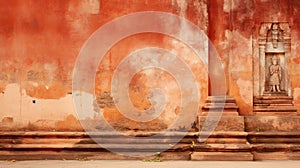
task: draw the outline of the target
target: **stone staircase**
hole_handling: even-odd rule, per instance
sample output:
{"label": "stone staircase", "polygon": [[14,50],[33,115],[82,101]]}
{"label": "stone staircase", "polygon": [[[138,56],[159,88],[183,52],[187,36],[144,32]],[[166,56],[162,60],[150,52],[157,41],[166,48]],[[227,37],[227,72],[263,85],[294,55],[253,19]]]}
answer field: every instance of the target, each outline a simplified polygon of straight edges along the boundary
{"label": "stone staircase", "polygon": [[[47,159],[64,160],[72,159],[79,160],[131,160],[129,159],[151,161],[174,160],[233,160],[237,161],[254,160],[300,160],[300,132],[280,132],[272,131],[264,132],[216,131],[209,136],[205,141],[197,141],[200,136],[199,133],[189,133],[177,144],[175,143],[178,136],[183,133],[177,132],[172,132],[167,136],[147,139],[147,141],[139,140],[132,144],[125,140],[121,142],[118,138],[111,134],[107,133],[97,133],[92,137],[97,138],[102,138],[103,142],[115,151],[122,152],[123,156],[106,150],[103,146],[99,145],[84,132],[0,132],[0,160],[43,160]],[[154,133],[133,133],[132,136],[148,136]],[[133,153],[140,155],[152,153],[152,156],[140,157],[131,157]],[[158,153],[157,152],[165,149],[166,145],[171,145],[169,150]],[[166,141],[170,142],[174,138],[174,144],[165,144]]]}
{"label": "stone staircase", "polygon": [[[150,160],[158,157],[166,160],[170,159],[175,160],[190,160],[191,145],[197,141],[197,133],[188,133],[180,142],[176,144],[178,136],[182,136],[183,133],[179,132],[171,132],[166,135],[168,136],[158,136],[154,138],[147,138],[146,140],[140,139],[133,143],[117,137],[119,135],[113,135],[110,133],[92,133],[93,139],[85,132],[0,132],[0,160],[17,160],[52,159],[77,159],[81,160],[90,159],[148,159]],[[150,132],[136,133],[129,133],[130,136],[147,137],[156,133]],[[102,146],[96,143],[97,139],[101,139],[101,143],[105,146],[116,152],[119,152],[123,155],[119,155],[113,152],[108,151]],[[167,148],[171,148],[166,151],[158,154],[156,153]],[[145,156],[146,153],[147,157],[137,157],[140,156]],[[173,140],[174,144],[170,144]],[[149,156],[150,153],[153,156]]]}
{"label": "stone staircase", "polygon": [[[191,156],[191,160],[230,160],[234,161],[247,160],[253,160],[253,156],[251,153],[251,146],[247,140],[247,132],[245,132],[244,121],[244,117],[238,115],[238,107],[234,98],[229,96],[211,96],[207,98],[207,99],[202,109],[202,113],[199,117],[199,129],[202,130],[204,126],[209,127],[215,127],[212,125],[205,125],[205,121],[210,121],[219,120],[218,125],[214,128],[214,132],[204,141],[201,140],[201,136],[207,137],[205,132],[200,135],[200,142],[194,147],[194,151]],[[212,121],[207,123],[213,123]]]}
{"label": "stone staircase", "polygon": [[251,145],[251,152],[253,153],[254,159],[255,160],[300,160],[300,132],[249,132],[248,136],[248,140]]}
{"label": "stone staircase", "polygon": [[247,139],[251,146],[251,152],[254,156],[254,160],[300,160],[300,116],[287,116],[280,115],[276,116],[245,116],[245,127],[248,134]]}
{"label": "stone staircase", "polygon": [[191,160],[210,161],[216,161],[214,160],[223,161],[246,161],[253,160],[253,156],[250,151],[251,151],[251,146],[247,141],[247,135],[249,135],[245,132],[240,132],[236,131],[232,132],[227,131],[221,132],[223,131],[217,131],[212,134],[205,142],[201,142],[195,146],[194,147],[194,151],[191,155]]}
{"label": "stone staircase", "polygon": [[209,96],[206,100],[205,104],[202,108],[202,112],[201,116],[207,116],[209,112],[210,115],[219,115],[219,112],[221,109],[223,117],[224,116],[238,116],[238,107],[234,98],[229,96]]}
{"label": "stone staircase", "polygon": [[[56,159],[63,160],[67,159],[88,160],[94,160],[99,159],[103,160],[126,159],[134,159],[151,161],[154,160],[252,160],[253,156],[249,152],[251,148],[246,139],[247,133],[233,132],[218,132],[214,133],[204,142],[198,142],[199,133],[191,132],[185,135],[183,139],[178,143],[176,144],[178,136],[182,136],[183,133],[179,132],[170,132],[167,136],[163,136],[154,138],[147,138],[147,140],[138,140],[134,143],[119,139],[117,135],[113,135],[109,133],[96,133],[92,135],[93,139],[85,132],[0,132],[0,160],[35,160]],[[144,132],[142,133],[129,133],[133,136],[137,136],[141,137],[153,135],[155,133]],[[102,146],[94,142],[101,137],[101,141],[107,148],[107,146],[115,152],[108,151]],[[170,142],[174,140],[173,144],[166,144],[165,142]],[[166,145],[171,148],[165,151]],[[133,153],[136,156],[145,156],[143,157],[133,157]],[[159,151],[163,151],[159,155],[156,153]],[[237,155],[241,157],[236,158]]]}
{"label": "stone staircase", "polygon": [[265,94],[261,96],[258,96],[254,97],[253,103],[254,105],[254,114],[257,115],[289,115],[296,116],[297,114],[297,109],[294,107],[293,102],[293,97],[286,95],[288,94],[282,93],[278,93],[276,94]]}

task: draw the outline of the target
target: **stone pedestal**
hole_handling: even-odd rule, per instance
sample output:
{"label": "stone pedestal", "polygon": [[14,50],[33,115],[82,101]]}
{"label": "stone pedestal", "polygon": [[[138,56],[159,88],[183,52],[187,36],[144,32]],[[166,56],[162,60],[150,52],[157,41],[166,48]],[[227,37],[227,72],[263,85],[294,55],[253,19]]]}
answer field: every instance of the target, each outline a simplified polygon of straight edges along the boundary
{"label": "stone pedestal", "polygon": [[293,102],[293,97],[289,96],[285,93],[265,93],[264,95],[260,96],[255,96],[254,99],[254,115],[275,116],[279,115],[290,116],[296,116],[297,114],[297,109],[294,107]]}
{"label": "stone pedestal", "polygon": [[209,96],[206,100],[205,104],[202,108],[202,112],[201,116],[207,116],[209,112],[210,117],[211,116],[213,115],[215,116],[220,114],[220,112],[222,112],[222,116],[238,116],[238,107],[234,98],[230,96]]}
{"label": "stone pedestal", "polygon": [[253,154],[255,160],[300,160],[300,116],[280,116],[245,116],[245,128],[248,133],[248,142],[251,143],[251,150]]}
{"label": "stone pedestal", "polygon": [[[249,160],[253,160],[253,156],[250,151],[251,147],[247,140],[247,134],[244,127],[244,117],[238,115],[238,106],[237,106],[234,98],[229,96],[212,96],[207,98],[206,103],[202,109],[202,114],[199,118],[199,126],[200,130],[203,130],[204,122],[208,123],[212,123],[212,125],[204,125],[209,127],[213,126],[213,122],[206,122],[209,121],[214,121],[219,120],[218,124],[215,128],[213,133],[204,141],[200,139],[199,140],[198,144],[194,147],[194,151],[191,156],[191,160]],[[202,134],[206,134],[206,132],[202,132]],[[221,109],[222,113],[219,113]],[[201,138],[201,131],[200,136]]]}

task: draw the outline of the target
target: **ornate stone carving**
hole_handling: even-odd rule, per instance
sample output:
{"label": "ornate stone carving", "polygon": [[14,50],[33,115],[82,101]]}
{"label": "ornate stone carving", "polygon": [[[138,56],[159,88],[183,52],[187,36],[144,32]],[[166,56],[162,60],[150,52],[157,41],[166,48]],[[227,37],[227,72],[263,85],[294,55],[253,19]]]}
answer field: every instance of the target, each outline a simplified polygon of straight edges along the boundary
{"label": "ornate stone carving", "polygon": [[269,29],[271,28],[272,23],[262,23],[259,30],[259,36],[262,37],[266,37],[267,34]]}
{"label": "ornate stone carving", "polygon": [[284,33],[282,29],[280,28],[279,23],[272,23],[270,28],[269,28],[267,32],[266,43],[266,52],[269,53],[281,53],[285,52],[284,41]]}
{"label": "ornate stone carving", "polygon": [[291,32],[289,24],[285,22],[265,22],[260,25],[258,42],[259,48],[259,60],[255,66],[260,68],[257,72],[258,77],[256,78],[258,83],[258,91],[259,95],[262,95],[270,93],[285,93],[289,95],[291,94],[289,78],[287,74],[287,62],[289,55],[290,57],[290,53],[291,37],[290,39]]}
{"label": "ornate stone carving", "polygon": [[257,69],[254,69],[254,88],[253,111],[254,115],[290,115],[294,116],[297,115],[297,110],[293,104],[293,98],[291,92],[291,83],[289,78],[288,69],[288,61],[291,54],[291,32],[289,24],[285,22],[265,22],[260,25],[258,41],[258,61],[256,56],[254,59],[256,59],[253,66]]}
{"label": "ornate stone carving", "polygon": [[274,48],[278,48],[278,43],[283,42],[283,30],[281,30],[278,23],[274,23],[270,26],[272,27],[268,30],[267,38],[267,42],[271,42],[272,43],[272,47]]}
{"label": "ornate stone carving", "polygon": [[273,56],[271,61],[272,63],[269,67],[269,83],[271,87],[270,91],[273,92],[278,92],[282,91],[280,89],[281,80],[282,78],[281,72],[282,74],[281,70],[281,66],[279,64],[279,58],[277,56]]}
{"label": "ornate stone carving", "polygon": [[279,24],[281,31],[282,29],[284,38],[289,38],[291,35],[291,31],[290,27],[288,23],[281,23]]}
{"label": "ornate stone carving", "polygon": [[259,30],[259,35],[260,39],[265,40],[266,40],[267,36],[269,31],[272,30],[272,25],[274,25],[274,24],[278,26],[278,30],[280,30],[282,34],[283,38],[290,37],[291,31],[289,24],[286,22],[279,23],[275,22],[276,23],[267,22],[263,22],[265,23],[261,23]]}

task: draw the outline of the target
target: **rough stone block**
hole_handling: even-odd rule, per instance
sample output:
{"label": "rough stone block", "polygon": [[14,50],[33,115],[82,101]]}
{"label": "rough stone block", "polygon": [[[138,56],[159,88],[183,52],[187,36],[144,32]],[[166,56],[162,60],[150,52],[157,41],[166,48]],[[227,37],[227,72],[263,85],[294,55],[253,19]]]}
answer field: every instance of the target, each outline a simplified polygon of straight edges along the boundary
{"label": "rough stone block", "polygon": [[252,161],[253,159],[253,155],[249,152],[194,152],[191,156],[191,160],[198,161]]}
{"label": "rough stone block", "polygon": [[291,132],[295,132],[300,131],[300,116],[245,116],[245,128],[247,132],[253,131],[256,132],[276,131]]}
{"label": "rough stone block", "polygon": [[271,152],[265,153],[253,152],[254,158],[254,160],[300,160],[300,152]]}
{"label": "rough stone block", "polygon": [[[216,125],[215,131],[244,131],[244,117],[242,116],[222,116],[219,121],[217,127]],[[213,127],[214,122],[216,122],[217,121],[219,117],[215,116],[202,116],[198,118],[200,119],[199,120],[200,129],[201,131],[203,127],[205,122],[206,122],[209,124],[205,126],[211,127],[209,126]]]}

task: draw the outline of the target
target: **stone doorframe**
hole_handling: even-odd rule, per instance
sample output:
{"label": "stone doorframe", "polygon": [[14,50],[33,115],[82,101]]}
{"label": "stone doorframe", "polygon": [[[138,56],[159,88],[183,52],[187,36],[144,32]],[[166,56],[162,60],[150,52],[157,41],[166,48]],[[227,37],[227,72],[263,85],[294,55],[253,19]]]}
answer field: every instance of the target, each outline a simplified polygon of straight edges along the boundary
{"label": "stone doorframe", "polygon": [[[259,28],[258,41],[259,50],[258,53],[258,61],[253,61],[254,66],[253,67],[258,69],[253,71],[254,79],[254,96],[260,96],[264,94],[266,90],[265,86],[266,84],[266,75],[267,77],[266,68],[266,55],[269,54],[275,53],[279,53],[284,56],[282,61],[281,62],[282,66],[281,64],[282,69],[284,69],[284,73],[286,74],[283,80],[284,84],[283,88],[290,97],[291,93],[291,84],[288,71],[287,59],[288,61],[291,54],[291,30],[289,24],[286,22],[262,22]],[[281,47],[279,47],[275,49],[268,49],[270,45],[271,44],[268,44],[273,42],[268,42],[268,32],[271,30],[272,24],[278,24],[280,29],[282,33],[281,36],[282,36]]]}

